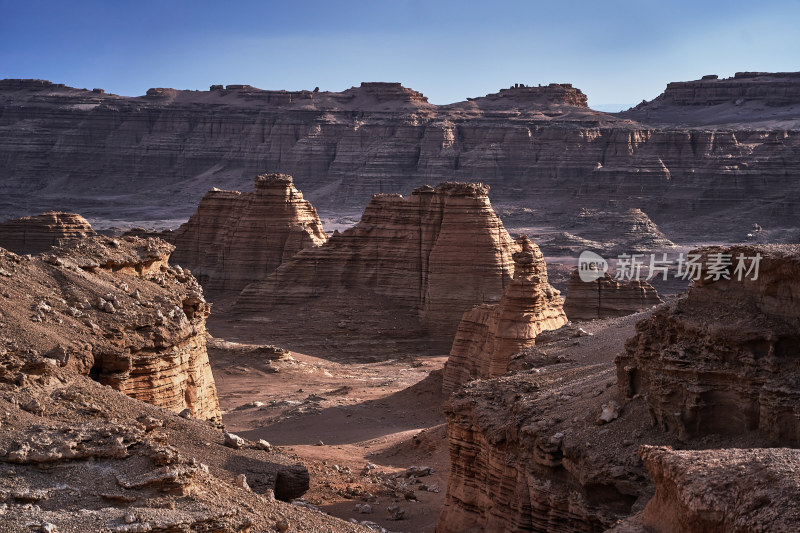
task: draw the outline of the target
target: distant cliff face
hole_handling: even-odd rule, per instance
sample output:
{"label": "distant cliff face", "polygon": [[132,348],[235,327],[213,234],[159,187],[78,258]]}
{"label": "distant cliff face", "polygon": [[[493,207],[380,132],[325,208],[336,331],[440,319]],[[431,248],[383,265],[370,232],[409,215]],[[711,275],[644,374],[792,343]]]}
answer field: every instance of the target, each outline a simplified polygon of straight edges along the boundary
{"label": "distant cliff face", "polygon": [[[641,208],[658,223],[672,219],[677,211],[686,219],[745,207],[759,215],[758,220],[788,220],[800,204],[799,180],[800,140],[796,119],[769,123],[777,107],[751,107],[734,121],[694,121],[703,127],[689,127],[700,106],[666,106],[664,113],[649,108],[615,117],[586,108],[584,94],[568,85],[516,86],[487,96],[445,106],[430,105],[422,94],[397,84],[370,83],[338,93],[303,91],[265,91],[248,86],[216,86],[210,91],[149,90],[146,96],[132,98],[70,88],[41,81],[0,80],[0,216],[28,214],[49,208],[70,209],[92,216],[132,220],[188,218],[204,192],[214,187],[245,189],[252,176],[265,171],[292,174],[296,183],[318,207],[363,206],[374,193],[408,192],[421,181],[479,180],[493,187],[495,201],[522,201],[537,209],[557,210],[565,203],[598,208],[614,201],[621,207]],[[780,83],[764,84],[762,78],[734,80],[738,85],[758,86],[745,94],[774,91],[778,100],[790,99],[799,79],[786,76]],[[714,100],[723,80],[718,91],[694,92],[693,98]],[[719,223],[733,224],[728,216]]]}
{"label": "distant cliff face", "polygon": [[48,212],[38,215],[10,220],[0,223],[0,246],[17,254],[33,254],[46,251],[55,246],[59,246],[78,241],[84,237],[96,235],[90,224],[80,215],[74,213]]}

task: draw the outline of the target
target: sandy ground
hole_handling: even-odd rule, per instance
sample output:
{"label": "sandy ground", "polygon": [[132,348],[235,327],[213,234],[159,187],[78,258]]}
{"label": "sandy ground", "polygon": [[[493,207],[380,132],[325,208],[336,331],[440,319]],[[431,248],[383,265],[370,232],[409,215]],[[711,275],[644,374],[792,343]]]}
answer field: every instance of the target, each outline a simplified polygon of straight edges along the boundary
{"label": "sandy ground", "polygon": [[[420,533],[433,532],[443,503],[449,464],[445,426],[442,413],[441,372],[446,356],[400,355],[381,362],[337,362],[295,352],[288,357],[252,349],[252,345],[217,340],[210,342],[209,352],[227,430],[253,440],[263,439],[291,454],[308,467],[311,474],[311,488],[303,499],[337,517],[376,522],[391,531]],[[433,473],[417,479],[391,478],[413,466],[433,468]],[[397,504],[405,513],[403,520],[391,520],[387,508]],[[360,513],[354,506],[366,503],[372,508],[372,513]],[[367,463],[374,465],[367,476],[362,474]]]}

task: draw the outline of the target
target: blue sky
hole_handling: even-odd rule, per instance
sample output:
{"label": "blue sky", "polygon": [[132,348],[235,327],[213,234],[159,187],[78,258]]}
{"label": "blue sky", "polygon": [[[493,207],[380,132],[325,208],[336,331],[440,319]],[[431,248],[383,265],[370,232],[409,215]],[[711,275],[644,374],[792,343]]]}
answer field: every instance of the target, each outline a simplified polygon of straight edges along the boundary
{"label": "blue sky", "polygon": [[744,70],[800,71],[800,0],[765,1],[592,1],[550,2],[497,0],[493,2],[399,0],[385,1],[243,1],[167,0],[56,2],[0,0],[0,78],[41,78],[78,87],[100,87],[117,94],[142,95],[150,86],[206,90],[210,84],[248,83],[266,89],[319,89],[340,91],[364,81],[397,81],[424,93],[433,103],[444,104],[486,94],[518,82],[528,84],[569,82],[585,91],[592,106],[613,103],[632,104],[657,96],[669,81],[690,80],[712,73],[727,77]]}

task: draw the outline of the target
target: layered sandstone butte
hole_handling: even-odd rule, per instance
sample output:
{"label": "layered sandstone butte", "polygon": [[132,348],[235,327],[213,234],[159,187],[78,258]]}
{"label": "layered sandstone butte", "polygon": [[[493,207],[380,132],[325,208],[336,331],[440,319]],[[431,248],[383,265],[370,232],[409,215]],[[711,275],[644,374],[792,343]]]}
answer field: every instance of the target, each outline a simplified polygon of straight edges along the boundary
{"label": "layered sandstone butte", "polygon": [[514,278],[508,286],[498,304],[477,306],[464,314],[458,328],[451,352],[444,370],[443,391],[448,394],[470,379],[495,377],[506,373],[511,356],[526,347],[534,345],[536,337],[540,332],[559,328],[567,322],[560,293],[548,283],[546,264],[538,247],[525,235],[516,240],[521,250],[513,254],[515,266]]}
{"label": "layered sandstone butte", "polygon": [[190,269],[207,291],[237,293],[250,283],[263,280],[281,264],[303,249],[324,243],[328,238],[314,208],[293,185],[292,176],[277,174],[261,174],[256,179],[253,193],[213,190],[208,192],[200,203],[195,214],[169,238],[175,246],[172,261]]}
{"label": "layered sandstone butte", "polygon": [[177,412],[188,409],[195,418],[220,420],[220,410],[206,350],[206,322],[210,309],[196,280],[179,267],[171,267],[168,262],[173,246],[157,239],[88,237],[40,256],[20,256],[4,250],[0,251],[0,310],[4,324],[0,337],[0,343],[33,352],[77,371],[132,397]]}
{"label": "layered sandstone butte", "polygon": [[[524,201],[529,208],[557,214],[575,205],[604,209],[614,201],[620,209],[640,208],[660,224],[673,221],[679,212],[697,232],[729,231],[737,224],[727,215],[734,210],[747,221],[737,231],[743,235],[751,224],[793,224],[800,201],[798,115],[792,106],[742,108],[731,103],[732,112],[719,123],[718,106],[668,105],[661,112],[649,106],[633,115],[609,115],[585,108],[585,95],[567,85],[517,86],[490,95],[444,106],[429,104],[419,93],[395,84],[368,83],[342,92],[276,91],[230,85],[209,91],[155,90],[137,99],[72,88],[39,80],[0,80],[0,214],[16,216],[54,208],[75,210],[94,217],[140,220],[161,218],[167,209],[175,219],[192,215],[203,193],[213,186],[242,190],[263,168],[289,174],[317,207],[363,206],[375,192],[410,192],[422,175],[429,182],[482,180],[493,187],[494,202]],[[783,100],[800,85],[797,76],[738,77],[728,82],[747,92],[752,85]],[[711,92],[696,93],[699,100],[715,101]],[[51,192],[57,176],[60,193],[57,200]],[[713,111],[708,117],[692,118],[704,109]]]}
{"label": "layered sandstone butte", "polygon": [[571,274],[567,288],[564,310],[569,320],[591,320],[623,316],[641,311],[662,303],[655,288],[645,280],[630,280],[624,283],[614,279],[607,273],[592,282],[584,282],[580,277],[579,271],[575,269]]}
{"label": "layered sandstone butte", "polygon": [[800,493],[800,485],[796,466],[800,460],[800,450],[783,448],[729,449],[691,451],[660,447],[645,446],[639,451],[656,486],[655,494],[641,514],[627,529],[620,527],[619,532],[685,533],[771,531],[795,531],[800,520],[800,508],[797,504]]}
{"label": "layered sandstone butte", "polygon": [[362,308],[370,302],[381,302],[379,312],[387,317],[412,318],[419,321],[430,334],[453,338],[460,315],[475,304],[498,301],[511,278],[513,253],[516,245],[492,209],[488,196],[489,187],[482,184],[445,182],[435,188],[428,186],[417,188],[408,199],[396,194],[375,196],[365,210],[359,224],[341,233],[335,233],[325,245],[302,250],[291,260],[284,263],[264,281],[251,284],[242,291],[236,303],[236,312],[256,314],[289,306],[296,309],[306,306],[337,309],[352,305]]}
{"label": "layered sandstone butte", "polygon": [[[748,246],[705,248],[698,251],[706,267],[687,295],[656,311],[652,317],[637,324],[637,335],[627,342],[625,352],[619,355],[616,362],[621,391],[629,397],[637,394],[646,398],[654,421],[664,431],[673,432],[684,439],[712,433],[734,435],[756,432],[787,446],[800,446],[800,390],[797,386],[797,360],[800,332],[800,245]],[[707,266],[719,253],[734,263],[721,273],[732,279],[718,278]],[[747,269],[753,263],[746,258],[761,257],[757,273],[742,271],[741,282],[736,271],[740,254]]]}
{"label": "layered sandstone butte", "polygon": [[43,252],[55,247],[71,243],[88,236],[97,235],[90,225],[80,214],[50,211],[39,215],[25,217],[5,221],[0,224],[0,246],[17,254],[34,254]]}

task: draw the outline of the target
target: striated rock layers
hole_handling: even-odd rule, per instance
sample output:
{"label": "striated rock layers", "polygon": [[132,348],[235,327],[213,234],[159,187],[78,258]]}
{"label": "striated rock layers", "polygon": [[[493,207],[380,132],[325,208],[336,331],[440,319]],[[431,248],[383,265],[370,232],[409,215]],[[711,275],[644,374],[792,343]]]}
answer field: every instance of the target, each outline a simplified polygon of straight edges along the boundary
{"label": "striated rock layers", "polygon": [[614,279],[607,273],[602,277],[591,282],[585,282],[581,280],[578,270],[576,268],[571,274],[567,288],[564,311],[570,320],[590,320],[622,316],[638,312],[662,303],[655,288],[648,281],[638,280],[632,280],[622,283]]}
{"label": "striated rock layers", "polygon": [[[293,175],[299,187],[318,206],[362,206],[375,192],[409,192],[422,176],[429,182],[481,180],[494,187],[495,201],[524,201],[527,207],[558,214],[575,205],[604,209],[613,201],[620,208],[641,208],[660,225],[680,213],[683,219],[704,219],[703,232],[737,224],[727,215],[734,210],[747,219],[739,233],[754,223],[792,224],[800,202],[799,171],[800,137],[796,110],[784,117],[772,114],[791,107],[756,108],[743,116],[732,102],[731,116],[719,123],[717,110],[699,126],[687,126],[686,108],[715,109],[720,106],[669,105],[665,115],[651,118],[649,109],[617,117],[588,109],[582,92],[566,85],[516,86],[491,95],[449,105],[435,106],[415,91],[396,84],[367,83],[342,92],[268,91],[238,84],[207,91],[157,89],[135,98],[71,88],[38,80],[0,80],[0,213],[16,216],[51,208],[69,209],[99,217],[133,220],[160,219],[167,208],[174,218],[189,217],[203,193],[213,186],[241,189],[263,168]],[[800,83],[799,77],[780,75],[780,83],[767,83],[767,77],[732,79],[737,87],[759,86],[758,92],[774,93],[777,99],[789,99]],[[710,92],[696,92],[698,100],[714,101]],[[65,194],[52,195],[55,178]]]}
{"label": "striated rock layers", "polygon": [[212,292],[239,292],[250,283],[263,280],[270,273],[300,250],[326,242],[328,237],[324,231],[315,209],[293,185],[292,176],[277,174],[263,174],[256,178],[253,193],[213,190],[208,192],[200,203],[195,214],[169,238],[175,247],[171,262],[190,268],[206,290]]}
{"label": "striated rock layers", "polygon": [[430,334],[452,339],[460,315],[476,303],[498,301],[511,278],[512,258],[516,245],[493,211],[487,195],[489,187],[482,184],[446,182],[436,187],[418,187],[408,199],[398,195],[376,195],[366,208],[359,224],[341,233],[335,233],[325,245],[302,250],[291,260],[283,264],[263,282],[253,283],[243,290],[236,303],[236,311],[252,314],[289,306],[312,305],[315,311],[326,308],[338,309],[354,303],[361,308],[373,301],[385,301],[376,312],[390,318],[419,320]]}
{"label": "striated rock layers", "polygon": [[196,418],[220,421],[219,404],[206,350],[206,322],[210,309],[196,280],[179,266],[171,267],[168,262],[173,246],[157,239],[88,237],[40,256],[20,256],[0,249],[0,319],[3,323],[0,338],[0,347],[40,355],[56,364],[75,370],[132,397],[177,412],[187,409]]}
{"label": "striated rock layers", "polygon": [[443,392],[447,395],[469,379],[495,377],[506,373],[511,356],[526,347],[534,345],[537,335],[542,331],[556,329],[567,323],[567,319],[562,308],[563,301],[559,292],[548,283],[545,261],[538,247],[525,235],[516,240],[521,250],[513,254],[515,274],[498,304],[477,306],[464,314],[458,328],[451,352],[444,369]]}
{"label": "striated rock layers", "polygon": [[[800,246],[795,245],[765,246],[699,249],[705,264],[719,254],[731,257],[733,264],[723,273],[731,278],[715,280],[705,269],[688,294],[638,324],[636,335],[626,343],[626,350],[616,360],[620,388],[628,397],[638,394],[646,398],[653,420],[661,429],[686,439],[711,433],[733,435],[757,432],[781,444],[795,447],[800,446],[800,369],[798,365],[800,350]],[[756,280],[752,272],[739,281],[735,270],[740,254],[744,257],[761,257]]]}
{"label": "striated rock layers", "polygon": [[46,251],[55,246],[59,246],[77,241],[87,236],[96,235],[90,224],[79,214],[50,211],[39,215],[4,221],[0,225],[0,246],[17,254],[34,254]]}
{"label": "striated rock layers", "polygon": [[772,531],[788,532],[796,530],[800,519],[800,507],[797,503],[800,496],[800,476],[797,471],[797,465],[800,460],[800,450],[781,448],[732,449],[691,451],[659,447],[643,446],[640,452],[651,478],[655,481],[656,489],[654,496],[632,526],[619,532],[686,533]]}

